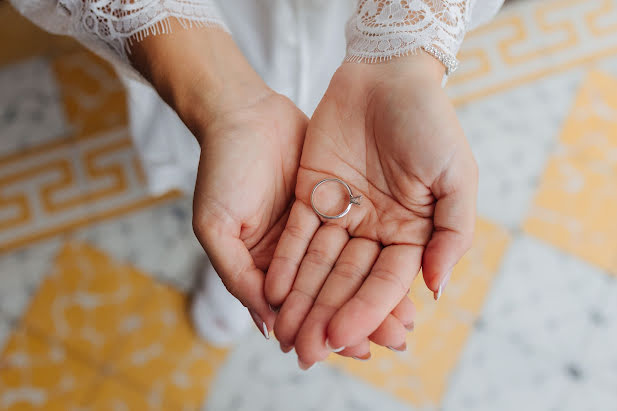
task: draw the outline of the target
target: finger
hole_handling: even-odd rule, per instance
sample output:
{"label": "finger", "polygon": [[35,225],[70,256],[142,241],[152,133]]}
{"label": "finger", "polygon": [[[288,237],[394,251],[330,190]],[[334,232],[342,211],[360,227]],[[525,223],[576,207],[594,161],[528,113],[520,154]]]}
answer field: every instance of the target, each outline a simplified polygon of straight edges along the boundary
{"label": "finger", "polygon": [[284,344],[294,344],[297,333],[314,303],[317,296],[349,238],[347,231],[343,227],[327,224],[320,227],[315,234],[302,261],[292,288],[281,308],[275,326],[275,332],[279,340]]}
{"label": "finger", "polygon": [[[347,348],[335,354],[348,357],[361,361],[368,361],[371,357],[370,347],[370,343],[368,339],[363,340],[363,341],[352,347]],[[298,365],[302,370],[306,370],[312,367],[316,362],[305,362],[298,356]]]}
{"label": "finger", "polygon": [[353,346],[345,348],[345,349],[335,354],[342,356],[348,357],[363,361],[370,359],[371,355],[370,347],[370,343],[369,339],[364,339],[359,343]]}
{"label": "finger", "polygon": [[265,295],[267,300],[272,307],[279,307],[285,300],[291,289],[302,260],[313,237],[321,222],[311,208],[300,201],[296,200],[293,206],[286,226],[280,238],[276,248],[266,276],[265,287]]}
{"label": "finger", "polygon": [[412,301],[408,292],[401,300],[392,312],[392,315],[398,319],[401,323],[408,331],[412,331],[414,327],[415,322],[416,312],[415,306]]}
{"label": "finger", "polygon": [[330,274],[326,280],[309,314],[301,327],[296,340],[296,351],[300,359],[306,363],[312,363],[324,360],[328,355],[330,351],[339,351],[345,347],[339,345],[328,347],[326,341],[328,324],[339,308],[343,306],[357,291],[370,271],[379,254],[381,247],[377,242],[361,238],[353,238],[347,243]]}
{"label": "finger", "polygon": [[327,335],[332,346],[345,346],[352,345],[372,334],[394,309],[406,294],[415,276],[419,270],[423,247],[411,245],[391,245],[382,250],[370,273],[358,291],[335,315],[330,322],[327,331]]}
{"label": "finger", "polygon": [[406,295],[390,314],[369,337],[370,341],[376,344],[400,351],[401,347],[405,346],[405,342],[409,332],[413,331],[414,327],[415,313],[415,307],[408,295]]}
{"label": "finger", "polygon": [[195,223],[195,233],[207,254],[212,264],[228,291],[238,299],[248,309],[257,327],[265,337],[269,339],[269,330],[273,327],[275,316],[270,310],[263,291],[265,278],[265,274],[256,267],[248,249],[239,237],[240,230],[208,219]]}
{"label": "finger", "polygon": [[434,216],[434,231],[423,256],[422,269],[425,282],[428,288],[434,292],[435,299],[439,298],[449,279],[454,266],[470,248],[472,243],[475,224],[477,188],[477,172],[474,166],[465,167],[468,173],[457,172],[460,168],[451,167],[453,171],[445,174],[433,190],[437,198]]}

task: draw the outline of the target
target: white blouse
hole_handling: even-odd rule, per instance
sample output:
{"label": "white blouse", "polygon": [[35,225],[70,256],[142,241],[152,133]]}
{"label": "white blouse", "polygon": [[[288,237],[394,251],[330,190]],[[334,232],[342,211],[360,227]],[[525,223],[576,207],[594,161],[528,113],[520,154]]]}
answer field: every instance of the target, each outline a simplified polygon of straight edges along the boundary
{"label": "white blouse", "polygon": [[167,33],[170,29],[166,19],[174,16],[187,28],[196,25],[214,25],[230,32],[253,67],[273,89],[288,96],[303,110],[310,115],[320,100],[332,75],[342,60],[375,63],[422,49],[439,58],[449,74],[457,68],[456,55],[467,31],[491,19],[502,5],[503,0],[11,0],[13,6],[29,19],[50,32],[69,35],[114,64],[127,86],[132,134],[147,175],[150,189],[157,194],[176,187],[191,193],[193,187],[199,151],[190,133],[175,114],[127,63],[130,44],[150,35]]}

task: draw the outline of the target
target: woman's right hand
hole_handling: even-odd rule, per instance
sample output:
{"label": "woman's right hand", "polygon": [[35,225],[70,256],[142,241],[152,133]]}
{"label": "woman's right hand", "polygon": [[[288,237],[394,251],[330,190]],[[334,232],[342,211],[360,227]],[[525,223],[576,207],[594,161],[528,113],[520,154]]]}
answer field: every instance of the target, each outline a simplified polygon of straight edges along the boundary
{"label": "woman's right hand", "polygon": [[248,308],[259,330],[267,336],[274,325],[275,313],[270,310],[264,296],[264,278],[275,247],[286,222],[293,196],[300,155],[308,119],[289,99],[271,90],[251,67],[228,34],[217,28],[196,28],[185,30],[172,22],[173,34],[149,37],[136,44],[131,51],[132,64],[152,83],[159,93],[176,111],[197,138],[201,147],[201,156],[194,198],[193,224],[195,233],[228,290]]}

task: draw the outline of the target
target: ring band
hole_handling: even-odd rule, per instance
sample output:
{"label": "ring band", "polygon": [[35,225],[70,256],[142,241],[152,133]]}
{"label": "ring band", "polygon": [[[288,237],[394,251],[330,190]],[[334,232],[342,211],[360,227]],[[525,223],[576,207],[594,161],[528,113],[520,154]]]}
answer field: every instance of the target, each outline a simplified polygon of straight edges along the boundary
{"label": "ring band", "polygon": [[[311,193],[310,199],[312,208],[316,214],[325,219],[338,219],[343,217],[348,214],[352,207],[352,205],[360,205],[361,195],[357,196],[354,196],[350,186],[346,183],[340,179],[336,178],[328,178],[320,181],[315,185]],[[336,182],[343,185],[349,193],[349,202],[345,210],[339,214],[333,216],[324,214],[320,212],[317,208],[314,203],[314,195],[318,187],[323,184],[329,182]]]}

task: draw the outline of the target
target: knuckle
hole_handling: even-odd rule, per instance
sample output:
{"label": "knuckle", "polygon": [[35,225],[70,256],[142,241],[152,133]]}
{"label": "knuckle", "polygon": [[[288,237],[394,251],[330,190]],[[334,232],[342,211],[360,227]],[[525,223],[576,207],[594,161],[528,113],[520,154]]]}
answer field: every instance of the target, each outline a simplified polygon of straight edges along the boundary
{"label": "knuckle", "polygon": [[327,260],[327,256],[324,251],[318,248],[309,248],[305,254],[304,259],[307,263],[320,267],[328,266],[330,265]]}
{"label": "knuckle", "polygon": [[400,275],[398,275],[392,271],[384,268],[381,268],[374,271],[371,275],[375,278],[387,284],[391,288],[401,295],[407,294],[406,293],[408,286],[403,280]]}
{"label": "knuckle", "polygon": [[292,239],[298,240],[304,242],[308,242],[309,240],[306,236],[304,232],[299,226],[295,225],[291,224],[293,225],[288,225],[285,229],[286,232],[288,236],[292,237]]}
{"label": "knuckle", "polygon": [[332,274],[357,283],[358,280],[362,280],[365,276],[364,270],[363,270],[357,265],[349,261],[345,261],[341,262],[338,262]]}

